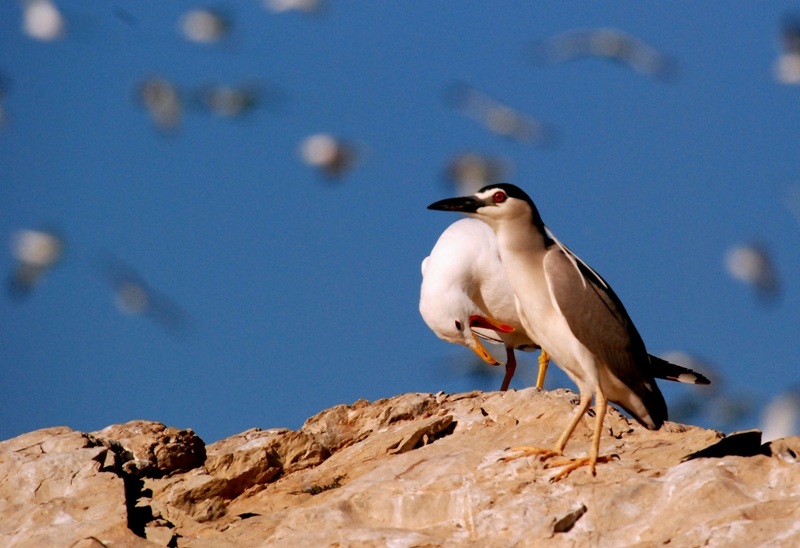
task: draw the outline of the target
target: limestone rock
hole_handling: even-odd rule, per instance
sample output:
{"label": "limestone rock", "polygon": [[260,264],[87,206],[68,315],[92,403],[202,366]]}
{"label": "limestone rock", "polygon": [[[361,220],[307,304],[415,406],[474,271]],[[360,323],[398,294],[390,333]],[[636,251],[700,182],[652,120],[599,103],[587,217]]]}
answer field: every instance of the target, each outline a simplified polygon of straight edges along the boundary
{"label": "limestone rock", "polygon": [[180,430],[150,421],[137,420],[119,425],[113,425],[91,434],[122,458],[122,472],[135,477],[159,477],[176,472],[184,472],[203,465],[206,455],[204,442],[190,430]]}
{"label": "limestone rock", "polygon": [[259,429],[252,429],[240,434],[236,435],[209,446],[206,468],[212,475],[242,483],[236,490],[240,493],[250,487],[270,481],[278,475],[321,464],[331,453],[313,437],[301,431],[295,432],[284,429],[276,429],[263,431]]}
{"label": "limestone rock", "polygon": [[65,427],[57,427],[35,431],[4,442],[0,443],[0,546],[61,546],[80,541],[82,546],[103,545],[116,542],[128,546],[137,546],[147,544],[129,529],[124,482],[118,475],[101,470],[109,451],[89,436]]}
{"label": "limestone rock", "polygon": [[[254,546],[503,546],[666,545],[675,546],[800,545],[800,438],[786,438],[761,445],[758,431],[730,435],[669,422],[659,431],[649,431],[613,410],[606,419],[600,452],[618,457],[598,466],[595,478],[582,469],[555,483],[549,481],[557,471],[535,457],[504,461],[512,446],[552,446],[575,407],[576,395],[563,389],[552,392],[528,390],[447,395],[407,394],[384,400],[336,406],[309,419],[299,431],[255,428],[205,447],[192,433],[141,421],[114,426],[89,435],[62,428],[42,430],[0,443],[0,544],[29,546],[53,544],[69,545]],[[588,451],[594,420],[585,416],[567,447],[567,456],[580,456]]]}
{"label": "limestone rock", "polygon": [[437,409],[436,398],[429,394],[408,394],[401,398],[383,399],[371,404],[365,400],[360,400],[351,405],[339,405],[315,415],[306,421],[300,430],[312,436],[329,451],[333,452],[364,439],[373,432],[399,421],[428,417]]}

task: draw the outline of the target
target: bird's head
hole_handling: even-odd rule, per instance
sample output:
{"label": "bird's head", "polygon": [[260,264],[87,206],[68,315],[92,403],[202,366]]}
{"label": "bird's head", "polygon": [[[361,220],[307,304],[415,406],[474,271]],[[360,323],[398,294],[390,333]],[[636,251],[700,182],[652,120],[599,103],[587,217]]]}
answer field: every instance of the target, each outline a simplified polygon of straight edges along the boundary
{"label": "bird's head", "polygon": [[457,211],[482,220],[494,228],[504,223],[524,221],[531,223],[544,232],[544,226],[535,204],[527,194],[517,186],[505,183],[486,186],[471,196],[443,199],[428,206],[429,210]]}
{"label": "bird's head", "polygon": [[503,344],[502,334],[508,334],[515,331],[513,327],[494,320],[488,317],[476,314],[471,315],[465,314],[460,314],[456,317],[442,314],[435,314],[430,311],[424,311],[423,318],[439,338],[448,342],[465,346],[470,349],[484,361],[492,366],[500,364],[483,345],[482,339],[497,344]]}

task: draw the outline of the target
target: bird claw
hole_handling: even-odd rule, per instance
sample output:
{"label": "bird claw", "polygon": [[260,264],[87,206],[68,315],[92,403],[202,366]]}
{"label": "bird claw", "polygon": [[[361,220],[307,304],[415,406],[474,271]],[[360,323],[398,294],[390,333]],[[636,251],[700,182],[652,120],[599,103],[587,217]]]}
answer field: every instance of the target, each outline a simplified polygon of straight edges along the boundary
{"label": "bird claw", "polygon": [[559,472],[552,477],[549,481],[553,483],[567,477],[573,471],[584,466],[588,466],[592,476],[596,476],[596,472],[595,467],[597,463],[606,463],[611,461],[616,455],[598,457],[594,460],[590,457],[580,457],[572,459],[551,462],[545,465],[545,468],[563,467]]}
{"label": "bird claw", "polygon": [[548,459],[555,456],[560,456],[563,454],[552,449],[525,446],[513,447],[508,450],[520,453],[518,454],[505,456],[498,460],[505,462],[509,462],[520,458],[532,456],[537,456],[544,460]]}

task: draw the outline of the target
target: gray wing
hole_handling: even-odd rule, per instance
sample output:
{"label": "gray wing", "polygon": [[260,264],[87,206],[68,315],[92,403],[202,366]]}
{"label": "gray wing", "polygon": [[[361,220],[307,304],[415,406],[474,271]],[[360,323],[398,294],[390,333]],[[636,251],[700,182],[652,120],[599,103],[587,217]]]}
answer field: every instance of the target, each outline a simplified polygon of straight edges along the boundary
{"label": "gray wing", "polygon": [[[545,274],[555,299],[571,330],[581,343],[606,365],[611,373],[622,382],[643,401],[657,427],[667,418],[666,404],[653,378],[649,356],[642,340],[620,300],[604,280],[575,256],[567,249],[561,249],[554,246],[547,253],[544,260]],[[621,405],[619,399],[609,394],[613,401]]]}

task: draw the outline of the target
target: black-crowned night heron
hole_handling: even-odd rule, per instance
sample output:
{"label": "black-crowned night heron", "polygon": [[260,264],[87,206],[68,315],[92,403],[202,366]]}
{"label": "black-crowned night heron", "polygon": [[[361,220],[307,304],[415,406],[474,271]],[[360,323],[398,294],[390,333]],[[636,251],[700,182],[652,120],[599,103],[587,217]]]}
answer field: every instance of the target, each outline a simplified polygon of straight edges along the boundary
{"label": "black-crowned night heron", "polygon": [[578,409],[552,449],[529,447],[515,448],[522,455],[561,456],[570,437],[595,396],[596,417],[592,446],[588,456],[552,464],[565,466],[554,480],[563,477],[581,466],[588,466],[593,475],[597,461],[605,462],[609,457],[599,457],[599,444],[608,401],[618,404],[648,429],[659,429],[667,417],[667,405],[654,379],[654,369],[668,363],[651,357],[622,303],[606,281],[548,232],[534,203],[526,193],[514,185],[499,184],[485,187],[472,196],[442,200],[430,205],[429,209],[463,212],[488,224],[496,234],[500,258],[518,301],[517,307],[522,325],[529,336],[538,343],[578,386],[580,397]]}

